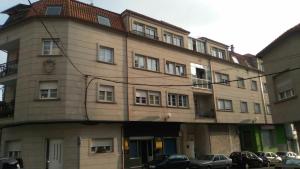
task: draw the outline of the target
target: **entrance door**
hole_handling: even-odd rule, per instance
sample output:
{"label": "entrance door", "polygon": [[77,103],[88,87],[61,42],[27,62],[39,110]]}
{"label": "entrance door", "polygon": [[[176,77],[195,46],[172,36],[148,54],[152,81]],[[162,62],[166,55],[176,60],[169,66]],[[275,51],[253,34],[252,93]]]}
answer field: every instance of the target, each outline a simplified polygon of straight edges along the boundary
{"label": "entrance door", "polygon": [[141,158],[142,164],[144,164],[153,159],[153,140],[140,140],[140,148]]}
{"label": "entrance door", "polygon": [[63,140],[61,139],[50,139],[49,141],[49,145],[48,156],[49,162],[48,160],[49,169],[62,169],[63,167]]}

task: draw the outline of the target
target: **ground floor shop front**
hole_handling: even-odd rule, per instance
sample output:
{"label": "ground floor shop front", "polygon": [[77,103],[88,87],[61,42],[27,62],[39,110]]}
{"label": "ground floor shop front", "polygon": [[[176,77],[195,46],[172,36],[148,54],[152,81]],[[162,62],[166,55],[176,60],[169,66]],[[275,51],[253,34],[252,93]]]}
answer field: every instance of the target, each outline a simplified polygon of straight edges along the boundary
{"label": "ground floor shop front", "polygon": [[[1,135],[1,155],[17,158],[22,158],[24,164],[24,168],[37,169],[96,169],[100,168],[115,169],[120,169],[141,168],[143,164],[154,159],[158,155],[165,154],[169,155],[174,154],[184,154],[191,158],[205,154],[222,154],[229,155],[232,151],[250,150],[255,151],[260,149],[249,149],[245,147],[249,143],[249,140],[257,140],[260,134],[260,141],[250,141],[258,147],[263,146],[265,141],[261,141],[268,135],[260,130],[273,129],[271,126],[255,126],[255,130],[248,126],[244,126],[225,124],[194,124],[172,123],[142,123],[132,122],[130,123],[95,123],[91,124],[73,123],[41,124],[34,124],[3,128]],[[276,140],[277,143],[283,143],[283,139],[280,134]],[[285,147],[280,144],[278,148]],[[281,131],[279,129],[274,131]]]}

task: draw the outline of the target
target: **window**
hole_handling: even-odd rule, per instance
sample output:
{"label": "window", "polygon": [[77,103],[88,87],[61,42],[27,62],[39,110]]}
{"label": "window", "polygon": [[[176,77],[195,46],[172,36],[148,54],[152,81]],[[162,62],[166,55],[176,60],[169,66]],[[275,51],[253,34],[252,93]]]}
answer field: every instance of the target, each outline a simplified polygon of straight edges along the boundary
{"label": "window", "polygon": [[138,143],[140,143],[136,140],[130,140],[129,143],[129,154],[130,158],[135,158],[139,157],[139,151],[138,146],[139,148]]}
{"label": "window", "polygon": [[113,102],[114,100],[114,87],[112,86],[103,85],[99,85],[98,92],[98,101],[109,102]]}
{"label": "window", "polygon": [[230,100],[223,99],[219,99],[217,100],[218,110],[223,111],[233,111],[232,106],[232,101]]}
{"label": "window", "polygon": [[268,147],[273,147],[274,145],[274,139],[275,141],[274,137],[275,139],[274,135],[273,130],[261,130],[261,133],[263,146]]}
{"label": "window", "polygon": [[196,51],[201,53],[205,53],[205,46],[204,42],[196,40]]}
{"label": "window", "polygon": [[264,93],[268,93],[268,91],[267,84],[265,82],[263,85],[263,89]]}
{"label": "window", "polygon": [[175,107],[177,106],[177,98],[176,94],[168,94],[168,106]]}
{"label": "window", "polygon": [[251,83],[251,90],[256,91],[258,90],[257,82],[252,80]]}
{"label": "window", "polygon": [[59,44],[59,40],[57,38],[55,41],[51,39],[43,39],[43,44],[42,55],[59,55],[60,53],[60,51],[57,45],[58,42]]}
{"label": "window", "polygon": [[155,58],[150,57],[137,54],[135,54],[134,61],[134,67],[137,68],[153,71],[159,71],[159,60]]}
{"label": "window", "polygon": [[138,104],[143,105],[160,106],[161,102],[161,93],[157,91],[138,90],[136,90],[135,95],[136,95],[136,99],[135,103]]}
{"label": "window", "polygon": [[60,15],[61,13],[62,7],[60,6],[48,6],[46,10],[46,11],[45,15],[52,16]]}
{"label": "window", "polygon": [[254,112],[258,114],[262,113],[261,112],[261,108],[259,103],[254,103]]}
{"label": "window", "polygon": [[146,25],[140,23],[134,22],[132,26],[132,28],[133,32],[139,35],[148,37],[149,38],[153,39],[157,39],[157,29],[153,27]]}
{"label": "window", "polygon": [[160,92],[149,91],[148,93],[149,99],[149,105],[160,105]]}
{"label": "window", "polygon": [[289,89],[287,90],[281,91],[278,96],[279,100],[284,100],[292,97],[295,96],[294,90],[293,89]]}
{"label": "window", "polygon": [[173,35],[173,44],[177,46],[183,46],[183,40],[181,36],[179,36]]}
{"label": "window", "polygon": [[239,77],[238,76],[238,81],[237,82],[238,88],[243,88],[244,90],[245,86],[245,82],[243,78]]}
{"label": "window", "polygon": [[224,85],[230,85],[229,80],[229,75],[227,74],[215,73],[216,78],[216,82]]}
{"label": "window", "polygon": [[269,104],[267,105],[266,106],[266,111],[268,112],[265,112],[269,115],[273,114],[271,112],[271,108]]}
{"label": "window", "polygon": [[186,95],[177,94],[169,93],[168,96],[168,106],[171,107],[178,107],[187,108],[188,106],[188,96]]}
{"label": "window", "polygon": [[57,81],[52,81],[54,82],[47,81],[49,82],[40,82],[39,87],[40,91],[39,89],[39,98],[42,99],[57,99],[58,97],[58,85]]}
{"label": "window", "polygon": [[220,49],[218,48],[212,47],[211,50],[211,55],[215,57],[217,57],[221,59],[225,59],[225,50]]}
{"label": "window", "polygon": [[248,109],[247,102],[243,102],[243,100],[240,105],[241,107],[241,113],[247,113],[248,111]]}
{"label": "window", "polygon": [[97,16],[98,22],[98,23],[102,25],[109,26],[110,28],[111,24],[109,18],[104,16],[99,15]]}
{"label": "window", "polygon": [[111,138],[104,139],[100,138],[93,138],[95,139],[91,139],[90,150],[93,153],[108,153],[113,152],[113,139]]}
{"label": "window", "polygon": [[166,70],[165,70],[167,74],[171,74],[181,76],[185,76],[185,71],[186,73],[185,66],[186,65],[175,63],[176,62],[171,62],[167,61],[165,67]]}
{"label": "window", "polygon": [[110,63],[113,63],[114,61],[114,50],[115,49],[102,46],[99,46],[98,59],[97,57],[98,61]]}
{"label": "window", "polygon": [[164,41],[167,43],[172,44],[177,46],[181,46],[182,48],[183,44],[183,37],[181,36],[175,35],[171,33],[167,32],[165,32],[164,35]]}
{"label": "window", "polygon": [[135,103],[138,104],[142,104],[146,105],[147,103],[147,91],[141,90],[136,90],[135,95],[136,99]]}
{"label": "window", "polygon": [[21,157],[21,142],[19,141],[7,141],[6,144],[6,152],[8,157],[16,159]]}
{"label": "window", "polygon": [[232,56],[232,58],[233,62],[239,64],[239,62],[237,58],[238,57]]}

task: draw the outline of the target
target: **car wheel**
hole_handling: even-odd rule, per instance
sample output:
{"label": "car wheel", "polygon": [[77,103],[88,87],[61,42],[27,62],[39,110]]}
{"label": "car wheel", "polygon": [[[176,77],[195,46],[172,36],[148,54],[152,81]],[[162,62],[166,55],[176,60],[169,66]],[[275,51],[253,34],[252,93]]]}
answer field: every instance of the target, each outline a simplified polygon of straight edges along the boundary
{"label": "car wheel", "polygon": [[270,168],[271,164],[270,166],[270,162],[267,162],[267,166],[266,167]]}

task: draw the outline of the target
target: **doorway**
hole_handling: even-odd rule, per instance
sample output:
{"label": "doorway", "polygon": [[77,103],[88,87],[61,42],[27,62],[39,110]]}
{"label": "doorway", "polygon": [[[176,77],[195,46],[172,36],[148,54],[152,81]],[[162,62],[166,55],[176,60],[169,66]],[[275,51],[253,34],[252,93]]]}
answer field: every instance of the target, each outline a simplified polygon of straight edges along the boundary
{"label": "doorway", "polygon": [[61,139],[51,139],[49,140],[48,149],[48,168],[51,169],[63,169],[63,140]]}

